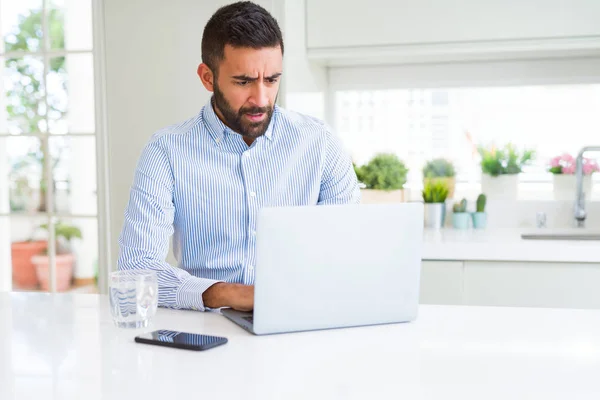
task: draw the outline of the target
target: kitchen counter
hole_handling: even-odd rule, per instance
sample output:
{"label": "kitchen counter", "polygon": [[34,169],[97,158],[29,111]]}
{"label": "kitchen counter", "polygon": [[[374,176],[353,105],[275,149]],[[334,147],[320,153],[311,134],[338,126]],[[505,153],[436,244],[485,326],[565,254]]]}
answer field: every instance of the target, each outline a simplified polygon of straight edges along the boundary
{"label": "kitchen counter", "polygon": [[600,263],[600,241],[567,241],[545,240],[525,240],[521,238],[521,233],[536,231],[529,229],[510,229],[458,230],[450,228],[446,228],[439,230],[425,230],[423,237],[423,260],[450,260],[473,261],[514,261],[547,262]]}
{"label": "kitchen counter", "polygon": [[[111,322],[107,297],[98,295],[3,293],[0,297],[0,399],[161,399],[364,399],[391,398],[467,400],[472,399],[599,399],[600,391],[597,375],[600,368],[600,311],[460,306],[421,306],[417,320],[409,323],[255,337],[218,314],[160,309],[150,328],[134,330],[117,329]],[[167,329],[224,336],[230,340],[227,344],[204,352],[196,352],[139,344],[133,341],[134,335],[155,329]]]}

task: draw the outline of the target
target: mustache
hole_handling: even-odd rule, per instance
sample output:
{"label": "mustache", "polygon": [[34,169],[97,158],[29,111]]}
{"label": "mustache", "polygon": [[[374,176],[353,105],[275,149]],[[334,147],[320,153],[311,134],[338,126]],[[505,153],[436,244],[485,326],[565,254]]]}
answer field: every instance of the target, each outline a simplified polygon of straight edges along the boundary
{"label": "mustache", "polygon": [[239,110],[239,114],[256,114],[267,113],[271,111],[271,107],[267,106],[265,107],[252,107],[242,108]]}

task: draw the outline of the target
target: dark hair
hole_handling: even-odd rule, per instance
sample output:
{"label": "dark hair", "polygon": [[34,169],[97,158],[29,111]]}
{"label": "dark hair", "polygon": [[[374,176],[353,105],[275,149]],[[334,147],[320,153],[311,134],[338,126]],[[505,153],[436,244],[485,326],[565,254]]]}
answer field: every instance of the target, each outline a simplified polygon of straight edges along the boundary
{"label": "dark hair", "polygon": [[234,47],[248,47],[256,49],[280,46],[282,53],[284,49],[282,34],[277,22],[269,12],[262,7],[249,1],[243,1],[221,7],[214,13],[207,23],[204,29],[201,48],[202,54],[202,60],[216,75],[218,68],[218,64],[224,59],[224,48],[228,44]]}

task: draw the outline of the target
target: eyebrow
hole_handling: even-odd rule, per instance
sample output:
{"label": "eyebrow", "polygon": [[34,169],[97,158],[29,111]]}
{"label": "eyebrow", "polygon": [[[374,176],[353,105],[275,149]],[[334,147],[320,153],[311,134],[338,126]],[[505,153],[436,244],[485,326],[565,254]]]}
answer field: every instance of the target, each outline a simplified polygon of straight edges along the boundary
{"label": "eyebrow", "polygon": [[[246,75],[238,75],[236,76],[232,76],[233,79],[239,80],[250,81],[250,82],[258,80],[258,78],[256,77],[250,77]],[[274,79],[279,77],[283,74],[279,72],[280,73],[276,73],[268,77],[265,77],[265,79]]]}

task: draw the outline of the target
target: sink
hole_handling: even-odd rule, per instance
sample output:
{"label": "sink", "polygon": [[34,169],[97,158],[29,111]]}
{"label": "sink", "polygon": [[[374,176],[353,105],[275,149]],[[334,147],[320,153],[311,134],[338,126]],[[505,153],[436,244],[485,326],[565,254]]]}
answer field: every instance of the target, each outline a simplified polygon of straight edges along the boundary
{"label": "sink", "polygon": [[521,238],[527,240],[573,240],[578,241],[595,240],[600,241],[600,229],[577,228],[555,229],[544,229],[542,228],[521,233]]}

